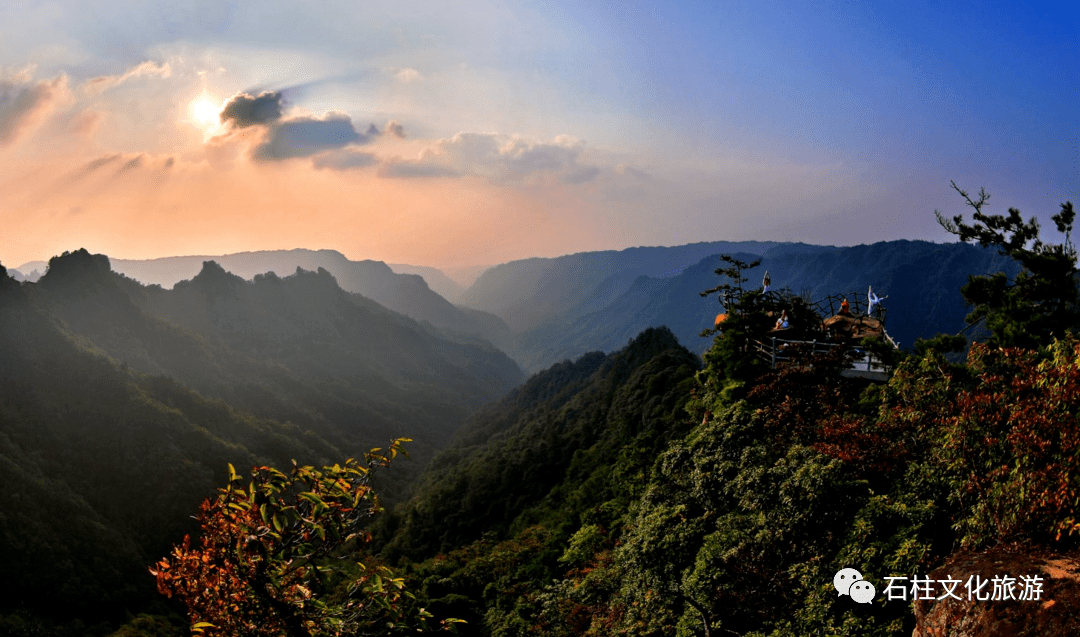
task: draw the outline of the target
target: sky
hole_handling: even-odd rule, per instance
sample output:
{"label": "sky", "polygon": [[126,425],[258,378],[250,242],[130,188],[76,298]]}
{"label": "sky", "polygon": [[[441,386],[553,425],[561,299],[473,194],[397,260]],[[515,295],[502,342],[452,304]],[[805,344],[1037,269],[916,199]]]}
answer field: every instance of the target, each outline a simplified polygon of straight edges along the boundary
{"label": "sky", "polygon": [[549,0],[238,2],[5,2],[0,9],[0,262],[10,268],[80,248],[128,259],[288,248],[337,249],[350,258],[456,268],[584,251],[722,240],[775,240],[846,246],[898,239],[954,240],[935,222],[935,209],[949,216],[970,211],[949,184],[992,193],[986,212],[1005,213],[1010,206],[1041,219],[1047,238],[1056,238],[1050,218],[1066,199],[1080,203],[1079,10],[1075,3],[955,2],[669,2]]}

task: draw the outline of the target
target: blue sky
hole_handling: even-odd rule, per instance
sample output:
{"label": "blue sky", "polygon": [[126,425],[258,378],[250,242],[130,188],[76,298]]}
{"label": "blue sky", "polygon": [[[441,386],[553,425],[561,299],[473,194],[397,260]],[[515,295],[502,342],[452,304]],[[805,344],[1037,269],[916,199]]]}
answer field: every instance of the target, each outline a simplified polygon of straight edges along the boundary
{"label": "blue sky", "polygon": [[[354,258],[458,266],[589,250],[725,239],[775,239],[846,245],[901,238],[951,240],[934,222],[934,209],[953,215],[965,210],[948,182],[992,192],[990,213],[1014,206],[1047,222],[1063,200],[1079,200],[1080,122],[1077,106],[1079,11],[1069,4],[822,2],[424,2],[244,3],[199,2],[7,3],[0,11],[0,221],[6,228],[0,261],[9,266],[80,247],[128,258],[294,247],[335,248]],[[239,95],[265,95],[281,108],[277,117],[248,126],[216,115]]]}

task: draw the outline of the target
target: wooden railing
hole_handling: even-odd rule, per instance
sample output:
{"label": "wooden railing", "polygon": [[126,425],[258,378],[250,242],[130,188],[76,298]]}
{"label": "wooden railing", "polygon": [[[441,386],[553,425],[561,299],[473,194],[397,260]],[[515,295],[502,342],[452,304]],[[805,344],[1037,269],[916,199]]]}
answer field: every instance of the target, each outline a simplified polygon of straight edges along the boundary
{"label": "wooden railing", "polygon": [[778,364],[829,352],[839,347],[846,347],[862,355],[854,361],[852,366],[842,372],[845,375],[881,379],[886,379],[892,370],[881,361],[863,348],[848,346],[826,341],[810,341],[782,339],[774,336],[751,342],[754,354],[769,364],[774,370]]}

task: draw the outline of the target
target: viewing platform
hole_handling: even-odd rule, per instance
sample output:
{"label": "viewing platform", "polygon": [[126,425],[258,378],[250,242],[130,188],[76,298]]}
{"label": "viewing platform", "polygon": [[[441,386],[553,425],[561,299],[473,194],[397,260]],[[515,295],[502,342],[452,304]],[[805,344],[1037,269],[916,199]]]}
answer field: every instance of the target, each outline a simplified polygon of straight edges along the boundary
{"label": "viewing platform", "polygon": [[782,328],[772,329],[765,338],[754,340],[751,344],[753,354],[768,363],[774,370],[778,365],[795,362],[799,359],[831,352],[842,347],[854,357],[853,365],[841,371],[842,376],[883,382],[888,380],[892,373],[892,368],[861,344],[864,339],[879,339],[895,349],[899,348],[898,344],[889,336],[884,327],[885,309],[878,304],[873,309],[873,315],[868,314],[869,308],[862,301],[865,297],[853,293],[847,296],[834,295],[812,304],[820,318],[820,325],[806,326],[802,329]]}

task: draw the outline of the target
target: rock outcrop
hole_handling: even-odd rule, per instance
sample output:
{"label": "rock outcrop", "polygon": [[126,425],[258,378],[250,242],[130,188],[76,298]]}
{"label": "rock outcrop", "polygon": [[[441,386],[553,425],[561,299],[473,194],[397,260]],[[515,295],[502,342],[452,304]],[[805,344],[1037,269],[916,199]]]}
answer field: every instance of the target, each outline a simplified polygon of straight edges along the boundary
{"label": "rock outcrop", "polygon": [[[1018,637],[1030,635],[1080,635],[1080,553],[1060,553],[1023,544],[1010,544],[979,552],[962,551],[951,556],[944,564],[929,575],[930,580],[961,580],[955,591],[961,599],[915,600],[916,627],[911,637]],[[994,599],[993,578],[1009,575],[1016,580],[1015,588],[1004,587],[997,591],[1003,599]],[[989,583],[971,599],[965,585],[972,578]],[[1039,577],[1040,590],[1024,592],[1022,576]],[[992,598],[980,601],[979,595]],[[943,596],[940,586],[936,595]]]}

